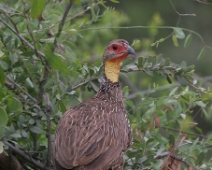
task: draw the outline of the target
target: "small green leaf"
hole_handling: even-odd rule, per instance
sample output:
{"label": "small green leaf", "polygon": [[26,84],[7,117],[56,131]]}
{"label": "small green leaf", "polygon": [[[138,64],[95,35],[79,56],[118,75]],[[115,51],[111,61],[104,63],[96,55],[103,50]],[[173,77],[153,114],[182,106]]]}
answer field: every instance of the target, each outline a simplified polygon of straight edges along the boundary
{"label": "small green leaf", "polygon": [[197,58],[197,60],[199,60],[203,58],[205,53],[205,48],[203,48],[199,54]]}
{"label": "small green leaf", "polygon": [[169,137],[169,144],[172,144],[170,145],[175,146],[175,139],[174,135],[170,134]]}
{"label": "small green leaf", "polygon": [[35,126],[31,126],[33,127],[30,127],[30,131],[34,132],[34,133],[38,134],[42,133],[42,131],[39,127]]}
{"label": "small green leaf", "polygon": [[111,2],[116,3],[121,3],[117,0],[110,0]]}
{"label": "small green leaf", "polygon": [[203,108],[206,107],[206,104],[201,101],[196,101],[195,104]]}
{"label": "small green leaf", "polygon": [[180,66],[180,67],[185,68],[187,67],[187,63],[184,61],[183,60]]}
{"label": "small green leaf", "polygon": [[4,134],[5,128],[5,127],[7,124],[8,120],[8,116],[4,108],[0,107],[0,137]]}
{"label": "small green leaf", "polygon": [[180,28],[174,28],[174,32],[177,38],[181,39],[185,38],[185,35],[182,29]]}
{"label": "small green leaf", "polygon": [[183,119],[185,120],[186,118],[186,114],[180,114]]}
{"label": "small green leaf", "polygon": [[168,74],[166,78],[169,83],[172,84],[172,82],[169,76],[168,77]]}
{"label": "small green leaf", "polygon": [[0,154],[4,151],[3,144],[0,140]]}
{"label": "small green leaf", "polygon": [[154,42],[156,43],[152,43],[151,45],[152,47],[156,45],[158,43]]}
{"label": "small green leaf", "polygon": [[153,76],[154,75],[152,71],[145,69],[144,68],[145,73],[146,73],[151,76]]}
{"label": "small green leaf", "polygon": [[5,83],[5,78],[4,69],[3,71],[2,67],[0,67],[0,84],[4,85]]}
{"label": "small green leaf", "polygon": [[6,126],[7,125],[8,117],[8,116],[4,108],[2,107],[0,107],[0,126]]}
{"label": "small green leaf", "polygon": [[170,64],[170,59],[168,58],[167,57],[164,63],[164,66],[169,66]]}
{"label": "small green leaf", "polygon": [[38,17],[42,12],[46,3],[46,0],[33,0],[31,11],[31,16],[33,19],[38,18]]}
{"label": "small green leaf", "polygon": [[49,45],[48,45],[45,51],[45,57],[48,63],[51,67],[56,69],[64,73],[65,74],[69,74],[69,71],[63,62],[63,60],[62,56],[58,55],[57,56],[54,52],[53,54],[51,47],[53,46]]}
{"label": "small green leaf", "polygon": [[166,39],[162,38],[158,40],[158,42],[162,42]]}
{"label": "small green leaf", "polygon": [[1,60],[0,61],[0,67],[1,65],[2,69],[7,70],[9,67],[7,63],[5,61]]}
{"label": "small green leaf", "polygon": [[205,157],[205,153],[203,152],[202,152],[198,155],[197,162],[198,160],[198,165],[201,165],[202,164]]}
{"label": "small green leaf", "polygon": [[143,67],[143,59],[144,61],[143,57],[139,57],[138,60],[138,67],[141,68]]}
{"label": "small green leaf", "polygon": [[173,42],[176,47],[178,47],[179,46],[177,38],[175,34],[172,36],[172,38]]}
{"label": "small green leaf", "polygon": [[8,97],[6,100],[7,108],[6,109],[8,113],[13,112],[15,113],[23,111],[22,110],[22,105],[20,101],[21,100],[16,99],[18,98],[12,97]]}
{"label": "small green leaf", "polygon": [[190,44],[192,40],[192,34],[189,34],[186,38],[184,44],[184,48],[188,47]]}

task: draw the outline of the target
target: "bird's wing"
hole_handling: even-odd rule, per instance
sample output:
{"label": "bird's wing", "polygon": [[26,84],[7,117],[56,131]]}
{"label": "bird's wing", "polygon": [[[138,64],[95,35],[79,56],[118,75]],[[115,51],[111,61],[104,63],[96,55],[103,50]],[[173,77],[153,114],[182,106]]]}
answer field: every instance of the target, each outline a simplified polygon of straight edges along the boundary
{"label": "bird's wing", "polygon": [[116,116],[110,116],[109,109],[105,108],[106,109],[102,110],[97,103],[95,105],[83,103],[81,106],[77,106],[69,110],[64,114],[59,123],[57,127],[55,138],[55,158],[58,163],[62,166],[68,169],[72,168],[76,166],[83,165],[87,167],[87,169],[98,169],[102,168],[115,159],[118,158],[123,149],[126,149],[126,145],[125,139],[128,140],[128,135],[124,130],[119,131],[118,132],[119,128],[126,129],[123,124],[124,124],[122,116],[120,118],[116,117],[122,114],[116,114]]}

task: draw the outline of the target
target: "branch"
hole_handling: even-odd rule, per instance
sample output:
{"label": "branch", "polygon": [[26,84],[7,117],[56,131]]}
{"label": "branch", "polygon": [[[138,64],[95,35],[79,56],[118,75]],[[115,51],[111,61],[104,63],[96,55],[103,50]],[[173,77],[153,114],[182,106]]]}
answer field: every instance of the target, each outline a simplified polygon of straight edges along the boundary
{"label": "branch", "polygon": [[42,170],[52,170],[49,168],[45,167],[45,165],[40,162],[39,162],[28,155],[24,152],[25,151],[20,150],[8,142],[6,141],[2,142],[7,146],[13,151],[17,154],[21,156],[21,157],[35,166],[41,169]]}
{"label": "branch", "polygon": [[127,99],[132,99],[137,97],[137,95],[142,94],[140,95],[144,95],[152,93],[161,91],[169,89],[175,87],[180,86],[180,82],[179,84],[178,82],[170,85],[166,85],[162,86],[157,89],[149,89],[138,92],[128,95]]}
{"label": "branch", "polygon": [[51,134],[50,130],[51,126],[51,121],[50,117],[51,111],[51,104],[49,99],[49,95],[47,94],[43,97],[45,97],[46,104],[46,108],[47,122],[46,132],[46,136],[48,140],[47,149],[46,162],[46,166],[49,167],[50,167],[51,151]]}
{"label": "branch", "polygon": [[38,99],[37,100],[39,104],[40,102],[41,104],[43,95],[44,91],[44,86],[46,83],[49,72],[49,67],[47,63],[46,63],[44,71],[43,77],[41,81],[39,89],[40,89],[38,95]]}
{"label": "branch", "polygon": [[170,0],[170,2],[175,12],[176,13],[180,16],[197,16],[194,14],[182,14],[177,11],[172,1],[173,0]]}
{"label": "branch", "polygon": [[[28,93],[23,89],[16,83],[10,79],[8,78],[7,77],[8,81],[9,81],[19,89],[27,96],[35,103],[37,102],[35,98],[34,98]],[[8,83],[7,82],[7,84],[8,84]]]}
{"label": "branch", "polygon": [[168,130],[169,130],[182,133],[185,134],[197,136],[203,138],[207,139],[207,136],[200,134],[189,132],[184,131],[172,128],[161,126],[161,128]]}
{"label": "branch", "polygon": [[72,88],[71,91],[73,91],[82,86],[88,83],[89,82],[94,80],[98,78],[92,78],[90,79],[85,81],[81,83],[80,83]]}
{"label": "branch", "polygon": [[74,0],[70,0],[69,4],[68,4],[66,9],[64,13],[60,24],[59,25],[59,29],[56,35],[54,42],[55,48],[57,44],[57,42],[56,37],[57,39],[60,35],[65,24],[65,21],[68,14],[73,4]]}
{"label": "branch", "polygon": [[[34,46],[32,45],[26,40],[17,32],[6,22],[0,17],[0,22],[1,22],[8,28],[16,35],[18,36],[21,41],[25,43],[25,45],[26,45],[33,50],[35,50]],[[46,56],[42,53],[43,52],[37,51],[40,56],[42,57]]]}
{"label": "branch", "polygon": [[[62,31],[63,27],[65,23],[65,20],[67,16],[69,11],[71,8],[73,4],[74,0],[70,0],[70,1],[64,13],[62,18],[61,23],[59,26],[59,29],[57,33],[53,44],[54,44],[54,49],[51,50],[54,52],[56,47],[57,47],[57,39],[60,35]],[[40,84],[40,90],[38,96],[38,103],[41,103],[42,101],[42,99],[44,91],[44,86],[46,83],[47,78],[49,74],[49,67],[48,63],[46,63],[44,73],[42,80]]]}
{"label": "branch", "polygon": [[165,152],[160,154],[159,154],[155,156],[154,155],[154,159],[159,159],[170,156],[172,159],[179,161],[183,163],[188,167],[190,167],[190,164],[184,159],[179,157],[173,153],[171,152]]}

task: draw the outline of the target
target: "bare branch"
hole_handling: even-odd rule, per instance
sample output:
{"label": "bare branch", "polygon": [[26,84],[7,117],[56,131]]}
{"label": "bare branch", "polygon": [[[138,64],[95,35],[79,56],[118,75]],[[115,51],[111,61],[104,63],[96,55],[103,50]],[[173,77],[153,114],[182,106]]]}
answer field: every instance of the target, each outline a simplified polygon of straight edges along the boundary
{"label": "bare branch", "polygon": [[35,103],[38,101],[34,98],[28,93],[23,89],[21,89],[23,88],[19,86],[21,85],[19,85],[12,80],[8,78],[7,77],[8,81],[9,81],[19,89],[27,96]]}
{"label": "bare branch", "polygon": [[168,130],[169,130],[182,133],[189,135],[192,135],[197,136],[202,138],[207,139],[207,136],[200,134],[189,132],[184,131],[172,128],[168,127],[161,126],[161,128]]}
{"label": "bare branch", "polygon": [[81,83],[80,83],[72,88],[71,91],[73,91],[82,86],[88,83],[89,82],[94,80],[98,78],[92,78],[90,79],[85,81]]}
{"label": "bare branch", "polygon": [[171,152],[164,152],[162,153],[155,156],[154,155],[154,159],[159,159],[170,156],[171,158],[181,162],[183,163],[188,167],[190,167],[190,165],[185,159],[181,158],[173,153]]}
{"label": "bare branch", "polygon": [[55,38],[54,42],[55,48],[57,44],[57,40],[56,40],[60,35],[64,26],[66,18],[73,4],[74,0],[70,0],[64,13],[60,24],[59,25],[59,29]]}
{"label": "bare branch", "polygon": [[39,104],[40,102],[41,104],[43,95],[44,91],[44,86],[46,83],[49,72],[49,67],[47,63],[46,64],[44,72],[43,77],[40,83],[39,91],[38,95],[38,99],[37,100]]}
{"label": "bare branch", "polygon": [[49,167],[50,167],[51,151],[51,134],[50,130],[51,126],[51,121],[50,117],[51,111],[51,105],[50,101],[49,96],[47,93],[44,97],[46,102],[46,107],[47,123],[46,132],[46,136],[48,140],[46,160],[46,166]]}
{"label": "bare branch", "polygon": [[[16,35],[20,38],[20,40],[26,44],[27,46],[33,50],[35,50],[34,46],[32,45],[26,40],[17,32],[6,22],[0,17],[0,22],[1,22],[8,28]],[[42,53],[43,52],[38,51],[38,54],[42,57],[46,56]]]}
{"label": "bare branch", "polygon": [[39,162],[32,158],[24,152],[25,151],[20,150],[8,142],[6,141],[2,142],[7,146],[14,152],[19,155],[24,159],[32,164],[37,167],[41,169],[42,170],[52,170],[49,168],[45,167],[45,165],[40,162]]}
{"label": "bare branch", "polygon": [[180,16],[197,16],[194,14],[182,14],[177,11],[172,1],[173,0],[170,0],[170,2],[175,12],[176,13]]}
{"label": "bare branch", "polygon": [[[56,46],[57,48],[57,39],[60,35],[62,31],[63,27],[65,23],[65,21],[69,11],[71,8],[73,4],[74,0],[70,0],[70,1],[63,15],[61,22],[59,26],[59,29],[57,33],[53,44],[54,44],[54,49],[52,50],[54,53]],[[42,101],[42,99],[44,91],[44,86],[46,83],[47,78],[49,74],[49,68],[50,68],[48,64],[49,63],[46,63],[44,73],[42,80],[40,84],[40,90],[38,96],[38,103],[41,103]]]}
{"label": "bare branch", "polygon": [[173,87],[177,87],[180,86],[180,83],[177,82],[177,83],[162,86],[157,89],[149,89],[138,92],[131,94],[128,95],[127,99],[132,99],[137,97],[137,95],[142,94],[140,95],[144,95],[156,92],[162,91],[173,88]]}

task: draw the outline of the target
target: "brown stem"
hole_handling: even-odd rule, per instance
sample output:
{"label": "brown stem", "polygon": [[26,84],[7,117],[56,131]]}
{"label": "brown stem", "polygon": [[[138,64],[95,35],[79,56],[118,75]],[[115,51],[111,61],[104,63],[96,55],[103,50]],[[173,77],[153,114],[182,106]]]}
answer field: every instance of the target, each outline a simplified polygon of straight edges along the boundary
{"label": "brown stem", "polygon": [[47,147],[48,145],[47,149],[46,162],[46,166],[49,167],[50,167],[51,151],[51,134],[50,130],[51,126],[51,121],[50,117],[51,113],[51,105],[50,101],[49,96],[47,93],[44,97],[45,97],[46,105],[46,110],[47,120],[46,135],[48,142]]}
{"label": "brown stem", "polygon": [[40,162],[39,162],[28,155],[24,152],[25,151],[20,150],[8,142],[6,141],[2,142],[7,146],[14,152],[20,156],[24,159],[32,164],[38,168],[40,168],[42,170],[51,170],[50,168],[46,167],[45,166],[45,165]]}

